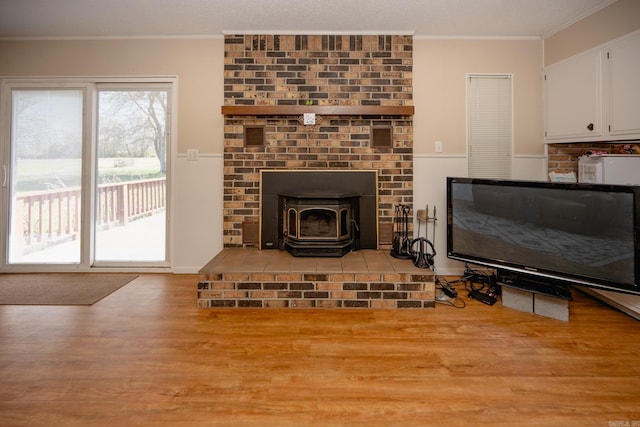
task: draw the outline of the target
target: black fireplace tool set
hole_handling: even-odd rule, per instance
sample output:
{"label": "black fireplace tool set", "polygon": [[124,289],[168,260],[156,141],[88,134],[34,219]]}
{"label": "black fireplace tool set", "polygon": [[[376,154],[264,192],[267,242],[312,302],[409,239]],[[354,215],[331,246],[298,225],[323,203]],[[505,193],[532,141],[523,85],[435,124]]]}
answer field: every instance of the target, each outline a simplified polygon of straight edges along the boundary
{"label": "black fireplace tool set", "polygon": [[[436,207],[433,208],[433,216],[429,216],[429,209],[428,204],[425,210],[418,210],[417,214],[418,226],[417,237],[413,239],[409,239],[409,221],[410,205],[395,205],[395,230],[391,253],[393,257],[401,259],[411,259],[416,267],[423,268],[430,268],[434,266],[434,258],[436,254],[434,243],[435,239]],[[430,221],[433,225],[432,232],[432,241],[428,237],[428,225]],[[425,225],[425,237],[420,237],[420,229],[423,222]]]}

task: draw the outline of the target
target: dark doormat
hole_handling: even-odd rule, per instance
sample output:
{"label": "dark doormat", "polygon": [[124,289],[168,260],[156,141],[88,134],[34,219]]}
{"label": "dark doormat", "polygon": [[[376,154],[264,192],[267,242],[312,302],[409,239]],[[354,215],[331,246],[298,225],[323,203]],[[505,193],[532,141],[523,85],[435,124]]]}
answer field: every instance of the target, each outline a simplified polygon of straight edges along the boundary
{"label": "dark doormat", "polygon": [[99,301],[133,280],[139,276],[130,274],[78,273],[22,273],[12,274],[0,274],[0,305],[91,305]]}

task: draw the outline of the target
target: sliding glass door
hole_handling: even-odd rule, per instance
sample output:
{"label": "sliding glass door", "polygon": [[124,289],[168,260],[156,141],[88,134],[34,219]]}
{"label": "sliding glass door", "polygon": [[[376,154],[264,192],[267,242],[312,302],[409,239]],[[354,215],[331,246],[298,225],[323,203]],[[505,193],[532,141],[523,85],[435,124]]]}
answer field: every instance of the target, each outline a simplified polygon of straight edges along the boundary
{"label": "sliding glass door", "polygon": [[1,267],[46,267],[76,268],[150,266],[168,266],[167,210],[168,206],[168,161],[171,83],[114,83],[86,82],[82,84],[53,85],[21,83],[3,84],[3,98],[2,125],[3,210],[0,215],[3,220]]}
{"label": "sliding glass door", "polygon": [[98,93],[97,175],[95,228],[95,262],[116,262],[120,263],[139,262],[157,262],[166,260],[166,229],[167,123],[168,91],[164,89],[143,90],[135,89],[101,88]]}
{"label": "sliding glass door", "polygon": [[19,89],[11,91],[11,115],[10,176],[8,180],[10,197],[8,245],[8,263],[55,263],[78,264],[81,260],[80,236],[82,232],[81,212],[82,208],[83,143],[84,89]]}

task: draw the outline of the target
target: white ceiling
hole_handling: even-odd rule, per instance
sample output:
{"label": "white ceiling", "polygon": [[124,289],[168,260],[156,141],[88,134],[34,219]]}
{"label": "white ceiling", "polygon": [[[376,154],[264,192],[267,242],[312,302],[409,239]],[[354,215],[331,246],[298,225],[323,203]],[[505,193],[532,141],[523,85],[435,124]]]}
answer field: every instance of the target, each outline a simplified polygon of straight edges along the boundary
{"label": "white ceiling", "polygon": [[59,37],[63,38],[185,36],[213,36],[225,33],[330,34],[409,34],[427,37],[543,37],[609,4],[613,0],[0,0],[0,37]]}

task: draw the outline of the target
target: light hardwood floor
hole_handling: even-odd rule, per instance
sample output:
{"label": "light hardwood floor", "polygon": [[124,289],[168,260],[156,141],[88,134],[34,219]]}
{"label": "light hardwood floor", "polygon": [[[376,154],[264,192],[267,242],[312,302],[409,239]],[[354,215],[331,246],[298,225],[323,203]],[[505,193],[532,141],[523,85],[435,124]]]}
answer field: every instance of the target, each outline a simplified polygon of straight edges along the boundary
{"label": "light hardwood floor", "polygon": [[499,303],[492,307],[470,300],[464,310],[438,304],[435,309],[397,310],[341,309],[196,309],[196,275],[143,275],[93,306],[65,307],[25,306],[0,306],[0,426],[185,426],[424,425],[585,426],[640,425],[640,322],[576,290],[570,308],[570,322],[564,322],[502,307]]}

